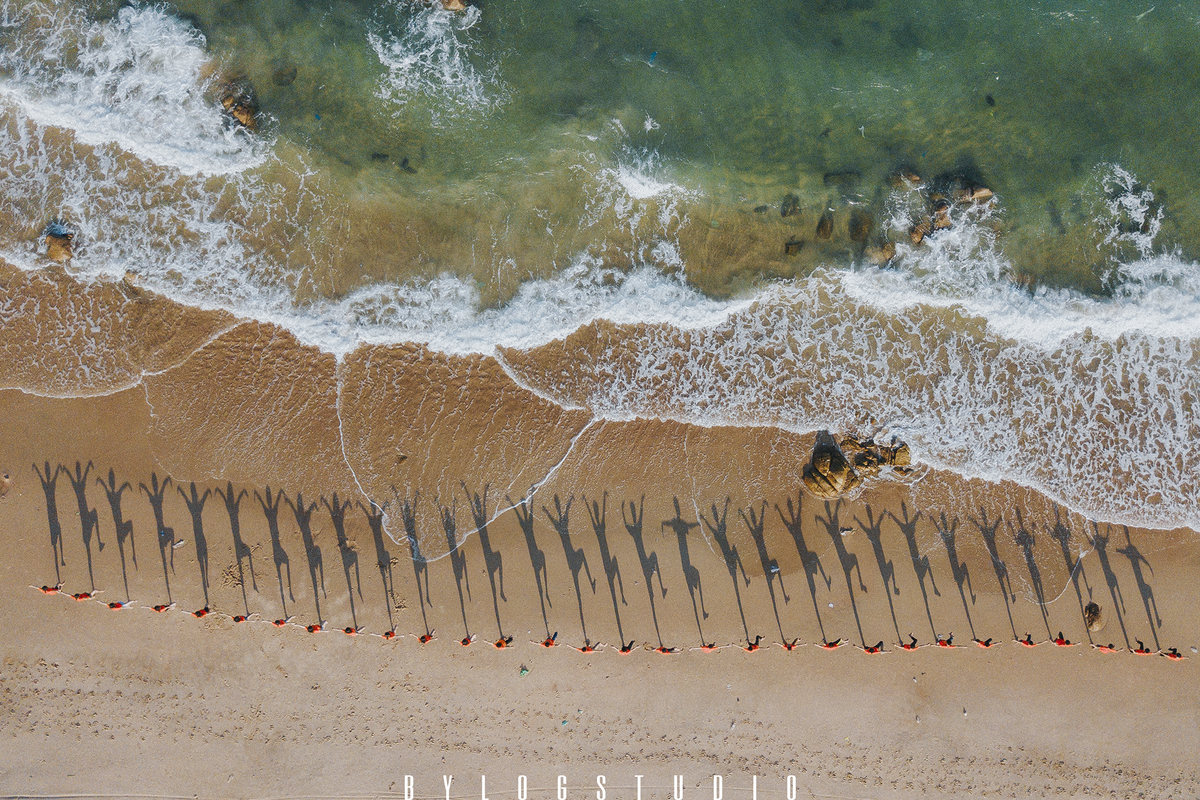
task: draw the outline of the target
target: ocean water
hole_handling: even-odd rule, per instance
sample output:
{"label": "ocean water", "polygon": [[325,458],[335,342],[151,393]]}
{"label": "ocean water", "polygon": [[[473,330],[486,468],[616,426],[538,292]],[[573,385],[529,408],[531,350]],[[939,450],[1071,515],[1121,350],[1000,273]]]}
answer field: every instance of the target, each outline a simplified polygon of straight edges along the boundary
{"label": "ocean water", "polygon": [[[0,321],[33,337],[4,384],[57,397],[102,394],[144,382],[177,362],[112,355],[140,330],[131,288],[177,303],[176,326],[204,316],[179,352],[190,353],[247,319],[294,336],[278,364],[306,363],[335,383],[339,415],[347,364],[382,364],[398,348],[422,348],[427,381],[466,386],[483,360],[539,402],[597,421],[671,420],[701,426],[767,426],[798,434],[825,428],[908,441],[917,460],[968,477],[1017,481],[1092,519],[1160,527],[1198,526],[1200,406],[1199,152],[1191,145],[1200,108],[1200,13],[1190,4],[974,4],[837,0],[758,5],[737,2],[480,4],[458,13],[418,2],[189,2],[134,4],[2,0],[0,17],[0,256],[30,279],[4,293]],[[73,259],[61,269],[74,288],[49,290],[44,230],[54,221],[75,232]],[[260,109],[253,133],[224,113],[219,100],[230,82],[252,87]],[[944,226],[917,242],[909,230],[930,214],[945,193]],[[352,446],[324,441],[313,451],[352,461]],[[281,398],[280,414],[303,416],[307,406]],[[957,202],[954,192],[979,187],[981,202]],[[390,446],[367,430],[360,448]]]}

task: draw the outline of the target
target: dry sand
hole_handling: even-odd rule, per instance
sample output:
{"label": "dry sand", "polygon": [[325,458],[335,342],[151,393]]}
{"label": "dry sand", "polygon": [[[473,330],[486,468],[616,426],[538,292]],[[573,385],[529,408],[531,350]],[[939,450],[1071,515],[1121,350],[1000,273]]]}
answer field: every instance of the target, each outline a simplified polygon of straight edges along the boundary
{"label": "dry sand", "polygon": [[[590,426],[532,502],[534,547],[545,555],[545,621],[527,538],[496,488],[487,497],[489,562],[462,489],[439,500],[455,508],[465,603],[460,606],[453,557],[432,558],[420,586],[406,545],[383,538],[385,569],[362,508],[348,508],[342,549],[326,505],[313,510],[308,544],[287,501],[300,502],[289,484],[279,512],[279,569],[255,483],[239,483],[244,588],[225,504],[211,495],[200,516],[207,553],[209,617],[190,616],[207,603],[191,516],[174,485],[164,495],[164,521],[182,545],[159,549],[151,503],[139,485],[164,476],[189,454],[164,452],[145,389],[140,386],[96,399],[46,399],[11,390],[0,393],[11,489],[1,501],[0,622],[4,629],[0,696],[0,795],[339,797],[403,793],[403,775],[414,775],[417,797],[445,797],[442,775],[454,775],[450,797],[496,796],[515,797],[519,775],[527,775],[530,797],[553,797],[558,774],[567,776],[568,798],[596,797],[596,776],[605,775],[610,797],[634,797],[635,775],[643,775],[644,797],[667,797],[678,773],[688,797],[710,797],[713,773],[723,775],[726,797],[749,797],[752,775],[763,797],[785,797],[787,775],[795,775],[799,797],[1196,796],[1199,745],[1195,534],[1091,526],[1029,492],[922,471],[916,481],[877,483],[851,502],[830,506],[796,490],[805,442],[782,434],[643,422]],[[29,587],[56,582],[44,491],[31,465],[93,461],[86,499],[99,515],[90,564],[100,600],[135,599],[129,610],[44,594]],[[62,473],[55,492],[66,564],[57,566],[68,593],[90,589],[89,562],[70,479]],[[363,497],[341,471],[313,463],[280,466],[278,474],[304,475],[304,503]],[[1080,605],[1093,598],[1109,620],[1095,641],[1181,648],[1188,660],[1101,653],[1089,647]],[[565,546],[542,508],[574,494],[567,525],[571,548],[587,557],[577,593]],[[432,554],[446,551],[445,531],[430,497],[416,504],[418,536]],[[644,491],[642,544],[661,569],[650,590],[627,521]],[[113,469],[133,538],[119,544],[102,486]],[[961,593],[937,527],[942,511],[956,528],[957,557],[970,573]],[[712,524],[727,492],[733,495],[724,534],[743,562],[732,578]],[[797,636],[805,647],[690,651],[704,639],[734,646],[750,634],[770,643]],[[764,497],[766,567],[739,511]],[[998,519],[997,548],[1016,597],[1007,602],[981,532]],[[923,643],[952,632],[961,649],[902,652],[895,643],[912,631]],[[598,502],[608,490],[604,532],[614,589],[584,497]],[[820,650],[821,636],[887,645],[886,654]],[[797,543],[780,517],[797,498],[813,591]],[[696,604],[696,614],[678,536],[663,523],[674,518],[673,497],[679,497]],[[1041,589],[1015,540],[1018,508],[1029,533]],[[1043,640],[1060,631],[1082,647],[1013,645],[1013,631]],[[668,657],[641,648],[657,641],[656,622],[664,643],[684,650]],[[593,654],[575,652],[586,635],[609,646]],[[1066,557],[1051,533],[1056,520],[1068,531]],[[318,604],[332,632],[310,634]],[[1104,562],[1087,537],[1110,535]],[[1072,583],[1064,558],[1086,552]],[[639,645],[627,656],[614,651],[620,634]],[[391,498],[389,522],[400,531],[399,493]],[[899,521],[919,512],[909,545]],[[970,644],[971,633],[1000,643],[987,651]],[[488,644],[502,632],[515,638],[505,651]],[[169,598],[178,608],[158,615],[147,608]],[[402,636],[390,641],[374,636],[392,624]],[[268,622],[287,613],[297,623],[278,629]],[[564,646],[537,647],[549,630]],[[197,478],[199,493],[227,485]],[[468,648],[456,643],[468,630],[479,638]],[[1130,546],[1145,558],[1135,575]],[[363,636],[339,632],[357,620]],[[426,622],[437,638],[420,645]],[[781,579],[765,580],[773,558]],[[877,527],[883,570],[871,539]],[[271,458],[269,442],[253,457]]]}

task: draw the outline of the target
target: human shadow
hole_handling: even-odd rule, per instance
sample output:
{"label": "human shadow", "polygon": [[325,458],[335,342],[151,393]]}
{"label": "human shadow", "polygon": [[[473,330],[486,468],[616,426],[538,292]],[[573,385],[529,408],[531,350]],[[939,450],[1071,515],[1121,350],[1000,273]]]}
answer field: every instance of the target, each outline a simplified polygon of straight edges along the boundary
{"label": "human shadow", "polygon": [[906,503],[901,503],[901,510],[902,518],[897,516],[891,511],[886,512],[898,526],[905,538],[914,570],[919,584],[932,634],[936,638],[937,632],[932,620],[925,580],[929,579],[935,596],[940,596],[940,592],[937,588],[931,569],[929,557],[920,553],[916,537],[916,529],[922,514],[919,510],[910,518]]}
{"label": "human shadow", "polygon": [[652,584],[653,578],[657,573],[660,586],[661,596],[665,598],[667,591],[663,584],[656,551],[647,552],[644,543],[643,531],[644,511],[644,494],[636,505],[633,501],[629,501],[629,512],[628,517],[622,504],[622,517],[625,528],[634,541],[649,599],[650,607],[658,641],[660,648],[664,646],[657,618],[655,595]]}
{"label": "human shadow", "polygon": [[778,629],[782,640],[788,641],[782,629],[774,586],[775,580],[779,583],[785,604],[791,601],[785,589],[778,562],[769,555],[765,541],[764,528],[767,503],[764,499],[757,514],[752,506],[745,510],[739,509],[739,514],[755,544],[768,588]]}
{"label": "human shadow", "polygon": [[1154,640],[1156,650],[1162,650],[1156,630],[1161,627],[1162,623],[1152,589],[1145,579],[1142,569],[1143,564],[1148,568],[1152,576],[1154,570],[1148,561],[1132,543],[1128,526],[1122,526],[1128,544],[1116,551],[1128,559],[1141,595]]}
{"label": "human shadow", "polygon": [[[481,546],[492,594],[495,615],[500,640],[505,638],[498,604],[501,599],[507,602],[504,592],[502,554],[492,548],[488,531],[487,498],[489,487],[486,483],[482,494],[469,492],[464,482],[460,482],[471,510],[472,517]],[[497,594],[497,575],[499,579],[499,588]]]}
{"label": "human shadow", "polygon": [[[662,528],[670,528],[676,534],[683,572],[692,603],[696,622],[702,645],[707,644],[701,624],[701,613],[706,620],[709,615],[704,606],[704,602],[700,572],[691,562],[687,536],[691,529],[700,527],[700,522],[690,523],[682,519],[681,509],[678,497],[674,497],[675,517],[662,522]],[[697,592],[699,596],[699,606],[697,606]]]}
{"label": "human shadow", "polygon": [[1125,606],[1121,589],[1117,578],[1109,560],[1107,549],[1111,534],[1111,527],[1109,535],[1100,535],[1098,523],[1093,522],[1093,533],[1090,543],[1097,554],[1113,604],[1113,608],[1121,628],[1126,647],[1130,646],[1129,636],[1124,621]]}
{"label": "human shadow", "polygon": [[794,540],[806,577],[816,617],[823,641],[827,639],[823,626],[817,595],[816,577],[819,573],[826,585],[827,591],[831,586],[831,577],[826,574],[816,552],[808,548],[803,534],[802,513],[802,493],[798,490],[796,501],[794,505],[790,497],[786,500],[787,513],[786,517],[778,504],[775,504],[775,509],[784,525]]}
{"label": "human shadow", "polygon": [[132,490],[132,486],[127,481],[118,487],[114,470],[110,468],[107,484],[101,477],[96,479],[97,484],[104,488],[106,493],[113,519],[121,561],[122,573],[126,599],[130,599],[127,572],[127,565],[124,547],[126,540],[130,542],[133,565],[137,570],[136,553],[133,537],[133,521],[124,519],[121,504],[121,496],[125,490]]}
{"label": "human shadow", "polygon": [[212,492],[206,489],[202,495],[198,492],[195,482],[190,483],[190,494],[185,492],[182,487],[176,486],[177,490],[184,501],[192,520],[193,539],[195,543],[198,563],[205,600],[205,607],[209,606],[209,565],[207,541],[203,528],[202,514],[205,503]]}
{"label": "human shadow", "polygon": [[[383,522],[389,500],[381,504],[369,499],[369,506],[357,501],[358,508],[363,512],[372,534],[377,560],[377,567],[381,577],[389,623],[389,630],[394,628],[392,613],[393,584],[392,557],[385,544]],[[409,527],[408,519],[412,517],[412,528],[410,532],[410,548],[414,549],[414,565],[420,550],[416,550],[415,513],[406,500],[402,508],[409,508],[405,518],[406,531]],[[417,577],[425,567],[425,560],[421,558]],[[421,611],[424,617],[424,605]],[[429,634],[428,625],[425,632]]]}
{"label": "human shadow", "polygon": [[82,538],[85,546],[91,591],[95,591],[94,571],[91,545],[93,533],[96,536],[98,551],[102,552],[104,545],[99,536],[98,514],[96,510],[90,506],[86,496],[88,474],[93,467],[93,463],[89,460],[85,469],[79,461],[76,462],[74,475],[68,468],[60,466],[62,471],[66,473],[76,495],[81,525]]}
{"label": "human shadow", "polygon": [[254,495],[262,507],[268,526],[273,548],[273,560],[277,573],[277,580],[280,592],[283,618],[288,618],[287,603],[284,592],[283,571],[287,572],[287,597],[295,602],[292,588],[289,557],[282,545],[278,519],[279,512],[283,497],[283,489],[273,494],[268,484],[265,488],[265,496],[255,490]]}
{"label": "human shadow", "polygon": [[972,639],[976,638],[967,598],[969,591],[972,605],[977,601],[971,582],[968,566],[959,559],[957,551],[956,538],[959,519],[949,520],[943,511],[934,526],[946,549],[952,572],[952,576],[957,586],[960,597],[971,634]]}
{"label": "human shadow", "polygon": [[[882,544],[882,524],[884,517],[883,513],[876,519],[870,505],[866,505],[865,510],[867,518],[865,522],[855,515],[855,521],[871,543],[889,606],[898,642],[902,639],[898,626],[892,594],[899,595],[900,591],[896,582],[894,563],[886,557]],[[892,585],[889,592],[889,581]]]}
{"label": "human shadow", "polygon": [[247,559],[253,588],[257,592],[256,578],[254,574],[253,561],[253,551],[242,539],[240,529],[240,501],[249,494],[243,489],[235,493],[231,482],[227,482],[227,486],[223,491],[219,486],[215,491],[221,497],[229,516],[231,533],[234,544],[234,549],[238,572],[238,580],[243,596],[245,612],[249,616],[248,599],[244,582],[245,572],[243,565],[243,558]]}
{"label": "human shadow", "polygon": [[285,501],[291,508],[302,538],[314,593],[314,601],[317,621],[322,624],[324,620],[320,605],[320,596],[328,597],[324,586],[323,557],[321,549],[316,543],[311,527],[312,514],[318,506],[317,502],[306,504],[301,493],[297,493],[295,502],[285,497]]}
{"label": "human shadow", "polygon": [[[152,471],[150,487],[143,483],[139,484],[140,489],[146,493],[154,514],[159,548],[167,594],[168,603],[174,602],[170,582],[170,574],[174,574],[173,556],[176,545],[176,539],[174,529],[167,526],[165,522],[164,503],[166,491],[173,482],[169,476],[165,477],[160,484],[155,472]],[[168,554],[170,558],[168,573]]]}
{"label": "human shadow", "polygon": [[323,496],[319,499],[330,515],[334,529],[347,587],[353,626],[357,631],[358,625],[354,595],[356,583],[359,598],[362,599],[361,583],[357,550],[348,538],[345,529],[345,513],[354,504],[349,500],[341,500],[335,490],[330,501]]}
{"label": "human shadow", "polygon": [[546,609],[548,605],[552,607],[548,593],[548,580],[545,554],[537,544],[534,529],[534,515],[529,506],[529,495],[522,499],[519,504],[514,502],[506,495],[506,502],[513,508],[525,538],[538,592],[542,615],[547,638],[550,634]]}
{"label": "human shadow", "polygon": [[735,598],[747,643],[751,641],[748,631],[737,575],[739,569],[747,588],[750,583],[736,546],[729,543],[727,529],[727,517],[730,498],[726,497],[723,508],[719,512],[715,501],[711,505],[711,521],[702,513],[698,516],[719,546],[735,591]]}
{"label": "human shadow", "polygon": [[[410,551],[410,557],[412,562],[425,635],[432,635],[426,612],[426,606],[433,607],[430,597],[428,565],[426,558],[421,551],[417,534],[416,513],[419,492],[416,492],[411,500],[405,497],[400,506],[403,526]],[[377,547],[382,547],[381,538],[377,543]],[[389,607],[389,623],[391,623],[391,615]],[[424,587],[421,586],[424,578]]]}
{"label": "human shadow", "polygon": [[569,497],[564,506],[556,493],[553,498],[555,513],[551,514],[547,507],[543,505],[543,511],[560,537],[569,570],[571,571],[576,592],[582,631],[585,642],[589,641],[582,606],[582,597],[579,576],[581,570],[585,572],[594,595],[597,583],[591,575],[584,550],[573,546],[569,531],[569,511],[574,497]]}
{"label": "human shadow", "polygon": [[65,566],[65,552],[63,546],[63,534],[56,499],[56,485],[59,473],[65,468],[58,464],[51,473],[50,462],[46,460],[44,474],[36,464],[32,465],[40,480],[45,496],[50,540],[52,547],[56,576],[56,585],[60,585],[62,581],[60,566]]}
{"label": "human shadow", "polygon": [[850,576],[857,570],[859,589],[866,594],[867,590],[861,574],[861,568],[856,554],[849,552],[845,546],[839,516],[840,507],[843,502],[840,498],[831,505],[829,501],[825,501],[825,517],[816,516],[816,520],[825,526],[834,546],[843,571],[856,624],[862,644],[866,647],[866,640],[862,629],[860,616],[858,611],[854,586]]}
{"label": "human shadow", "polygon": [[469,577],[466,565],[466,555],[459,546],[457,538],[456,507],[456,500],[451,507],[440,506],[441,519],[447,542],[448,551],[456,581],[465,634],[465,638],[469,639],[471,635],[465,612],[464,583],[466,588],[466,597],[470,597]]}
{"label": "human shadow", "polygon": [[989,522],[986,509],[980,508],[980,519],[968,518],[980,533],[988,551],[1001,595],[1004,601],[1014,640],[1017,636],[1011,609],[1011,602],[1015,601],[1015,595],[1012,590],[1011,583],[1006,563],[1000,558],[996,541],[996,533],[1001,523],[999,519]]}
{"label": "human shadow", "polygon": [[1042,614],[1048,637],[1053,637],[1049,624],[1043,582],[1033,549],[1036,545],[1037,538],[1032,531],[1028,530],[1024,524],[1020,508],[1016,509],[1017,524],[1014,530],[1012,523],[1007,523],[1014,541],[1022,551],[1027,565],[1038,606]]}
{"label": "human shadow", "polygon": [[1074,556],[1071,551],[1070,544],[1072,533],[1069,527],[1063,522],[1059,510],[1055,508],[1055,522],[1050,531],[1051,538],[1058,542],[1069,574],[1077,596],[1081,617],[1084,621],[1084,629],[1090,643],[1093,642],[1090,629],[1088,628],[1084,602],[1082,598],[1083,593],[1080,587],[1079,580],[1082,575],[1090,599],[1092,593],[1084,572],[1082,556]]}
{"label": "human shadow", "polygon": [[598,542],[603,570],[610,590],[620,642],[625,642],[617,598],[617,586],[620,586],[621,604],[628,605],[624,593],[623,584],[617,559],[611,555],[606,534],[606,520],[607,492],[604,492],[600,504],[593,501],[589,504],[586,495],[582,498]]}

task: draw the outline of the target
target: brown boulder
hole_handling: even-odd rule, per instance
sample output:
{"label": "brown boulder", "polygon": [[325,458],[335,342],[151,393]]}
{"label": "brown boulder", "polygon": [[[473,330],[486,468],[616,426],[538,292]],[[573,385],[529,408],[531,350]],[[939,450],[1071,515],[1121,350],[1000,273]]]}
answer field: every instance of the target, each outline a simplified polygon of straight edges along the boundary
{"label": "brown boulder", "polygon": [[46,242],[46,254],[49,259],[58,263],[64,263],[68,261],[72,258],[72,241],[74,237],[74,233],[52,233],[47,234],[45,238]]}
{"label": "brown boulder", "polygon": [[895,257],[896,251],[895,244],[890,241],[885,241],[881,245],[868,247],[865,249],[864,254],[869,261],[876,265],[881,265],[886,263]]}
{"label": "brown boulder", "polygon": [[818,220],[815,236],[819,239],[830,239],[832,235],[833,223],[833,215],[832,210],[827,209]]}
{"label": "brown boulder", "polygon": [[876,444],[872,439],[860,440],[852,436],[845,436],[839,441],[827,431],[819,431],[810,463],[804,467],[803,474],[804,483],[812,493],[824,498],[832,498],[846,493],[861,485],[863,478],[874,475],[886,466],[903,467],[911,463],[907,444],[901,443],[890,446]]}
{"label": "brown boulder", "polygon": [[221,87],[220,96],[220,102],[225,111],[238,123],[252,132],[257,130],[257,116],[259,109],[252,86],[246,81],[242,79],[230,79]]}

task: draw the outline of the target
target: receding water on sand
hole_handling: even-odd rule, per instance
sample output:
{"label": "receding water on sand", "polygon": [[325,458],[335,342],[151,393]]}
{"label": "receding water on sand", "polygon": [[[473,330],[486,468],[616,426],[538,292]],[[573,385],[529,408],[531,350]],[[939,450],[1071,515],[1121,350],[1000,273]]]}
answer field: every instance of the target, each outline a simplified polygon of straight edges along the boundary
{"label": "receding water on sand", "polygon": [[[7,2],[0,6],[0,255],[27,274],[47,264],[42,231],[54,219],[76,233],[66,274],[7,279],[0,316],[8,330],[31,331],[40,353],[12,358],[5,385],[53,395],[90,395],[144,382],[176,435],[222,416],[191,401],[202,385],[245,434],[296,416],[315,430],[331,407],[344,438],[347,397],[363,403],[359,445],[313,435],[314,452],[342,459],[361,446],[377,487],[389,484],[387,427],[412,393],[473,386],[486,371],[478,401],[536,405],[530,426],[578,415],[566,428],[651,417],[705,426],[769,426],[800,434],[824,427],[907,439],[920,460],[971,477],[1018,480],[1089,516],[1160,526],[1196,524],[1200,270],[1195,261],[1197,163],[1180,120],[1196,117],[1198,21],[1183,8],[1132,11],[1124,3],[952,10],[939,3],[828,2],[761,8],[746,3],[481,5],[460,13],[409,2],[134,5]],[[232,80],[250,85],[261,109],[255,134],[220,112],[222,88]],[[249,401],[300,374],[316,386],[311,403],[290,395],[261,417]],[[251,327],[272,342],[265,359],[250,359]],[[563,454],[552,448],[533,461],[553,465]],[[561,434],[522,428],[538,442]]]}

